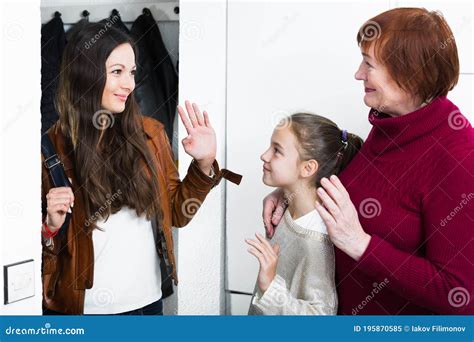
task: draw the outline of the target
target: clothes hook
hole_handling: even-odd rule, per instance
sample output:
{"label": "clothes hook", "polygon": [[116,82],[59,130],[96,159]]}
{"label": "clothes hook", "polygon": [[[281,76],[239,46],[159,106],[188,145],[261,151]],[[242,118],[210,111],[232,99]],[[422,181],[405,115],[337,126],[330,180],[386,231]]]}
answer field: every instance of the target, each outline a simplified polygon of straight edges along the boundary
{"label": "clothes hook", "polygon": [[85,10],[82,12],[82,16],[88,21],[89,21],[89,15],[90,15],[89,11]]}
{"label": "clothes hook", "polygon": [[151,15],[151,11],[147,8],[144,8],[143,10],[143,14],[146,15],[150,16]]}
{"label": "clothes hook", "polygon": [[111,13],[111,14],[112,17],[116,16],[120,17],[120,14],[118,10],[117,9],[113,9]]}
{"label": "clothes hook", "polygon": [[59,11],[55,11],[54,13],[54,17],[57,18],[61,17],[61,13]]}

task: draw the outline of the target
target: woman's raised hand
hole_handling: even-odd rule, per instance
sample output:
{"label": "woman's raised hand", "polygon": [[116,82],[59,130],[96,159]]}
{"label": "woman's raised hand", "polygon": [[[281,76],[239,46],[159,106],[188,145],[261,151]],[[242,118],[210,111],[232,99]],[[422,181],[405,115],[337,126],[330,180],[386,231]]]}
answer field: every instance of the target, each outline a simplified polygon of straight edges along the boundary
{"label": "woman's raised hand", "polygon": [[185,101],[185,106],[187,111],[187,115],[182,107],[178,105],[178,112],[188,134],[188,136],[182,140],[182,142],[185,152],[196,160],[200,168],[204,173],[209,174],[216,155],[216,134],[210,122],[208,114],[205,110],[202,115],[199,108],[195,103],[191,104],[189,101]]}

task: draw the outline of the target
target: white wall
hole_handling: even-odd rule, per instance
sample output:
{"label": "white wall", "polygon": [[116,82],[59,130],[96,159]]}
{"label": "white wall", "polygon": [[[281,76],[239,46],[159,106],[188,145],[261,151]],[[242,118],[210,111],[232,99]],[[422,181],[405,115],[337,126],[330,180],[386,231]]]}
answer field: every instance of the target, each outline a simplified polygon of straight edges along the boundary
{"label": "white wall", "polygon": [[[179,101],[182,105],[186,99],[196,102],[209,113],[211,122],[216,132],[218,144],[217,159],[223,168],[225,164],[226,62],[226,1],[200,1],[182,0],[180,4],[180,77]],[[222,182],[218,187],[213,189],[192,222],[187,227],[179,230],[178,257],[178,274],[180,281],[178,288],[178,315],[195,314],[215,315],[223,313],[225,309],[224,296],[224,230],[225,182]],[[186,173],[190,160],[180,145],[180,173],[182,178]],[[180,140],[186,136],[186,131],[180,122]]]}
{"label": "white wall", "polygon": [[[1,140],[0,159],[2,163],[1,171],[0,200],[1,209],[0,246],[0,283],[3,289],[3,266],[33,258],[35,265],[35,296],[12,304],[4,305],[4,293],[0,290],[0,315],[41,314],[41,240],[40,229],[41,225],[40,148],[40,31],[32,28],[40,26],[39,1],[9,1],[0,4],[0,30],[1,34],[0,55],[1,85],[0,89],[1,119]],[[35,55],[39,58],[29,58]]]}

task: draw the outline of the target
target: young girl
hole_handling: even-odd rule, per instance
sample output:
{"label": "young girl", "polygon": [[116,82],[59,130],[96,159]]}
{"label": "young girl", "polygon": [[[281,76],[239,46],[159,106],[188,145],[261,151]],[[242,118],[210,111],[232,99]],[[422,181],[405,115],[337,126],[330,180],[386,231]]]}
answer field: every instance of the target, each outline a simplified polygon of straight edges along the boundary
{"label": "young girl", "polygon": [[334,278],[335,274],[334,248],[329,238],[324,222],[313,206],[318,199],[316,191],[321,179],[340,172],[346,167],[361,147],[363,142],[358,136],[340,130],[333,121],[317,115],[299,113],[291,116],[276,127],[273,133],[270,146],[261,157],[263,163],[263,182],[269,186],[282,188],[288,206],[270,244],[262,235],[256,234],[257,240],[245,240],[250,245],[249,252],[258,259],[260,266],[257,282],[249,311],[251,315],[334,315],[337,311],[337,296]]}

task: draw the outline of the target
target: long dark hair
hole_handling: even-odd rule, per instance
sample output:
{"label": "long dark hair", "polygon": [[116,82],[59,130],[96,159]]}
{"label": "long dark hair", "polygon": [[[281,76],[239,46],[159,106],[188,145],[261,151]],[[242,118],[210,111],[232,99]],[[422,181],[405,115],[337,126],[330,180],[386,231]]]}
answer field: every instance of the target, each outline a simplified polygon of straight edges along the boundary
{"label": "long dark hair", "polygon": [[135,44],[128,35],[106,23],[94,23],[86,26],[75,34],[68,43],[63,54],[57,99],[57,106],[62,133],[69,139],[74,149],[75,170],[79,183],[77,188],[83,193],[86,218],[86,229],[91,231],[97,227],[96,222],[99,218],[107,220],[110,215],[117,212],[124,206],[134,208],[139,216],[145,213],[148,220],[155,214],[161,215],[156,194],[158,189],[156,172],[147,144],[139,107],[132,93],[128,96],[123,113],[112,114],[102,108],[102,96],[106,81],[106,60],[114,49],[121,44],[130,44],[136,54]]}
{"label": "long dark hair", "polygon": [[300,146],[299,151],[301,160],[308,160],[313,159],[318,162],[319,168],[316,174],[314,182],[316,187],[320,187],[320,180],[324,177],[328,177],[332,175],[337,175],[344,170],[363,145],[363,140],[355,134],[345,132],[347,144],[343,142],[343,136],[344,132],[332,121],[322,116],[305,113],[297,113],[289,116],[289,126],[294,135],[295,135]]}

